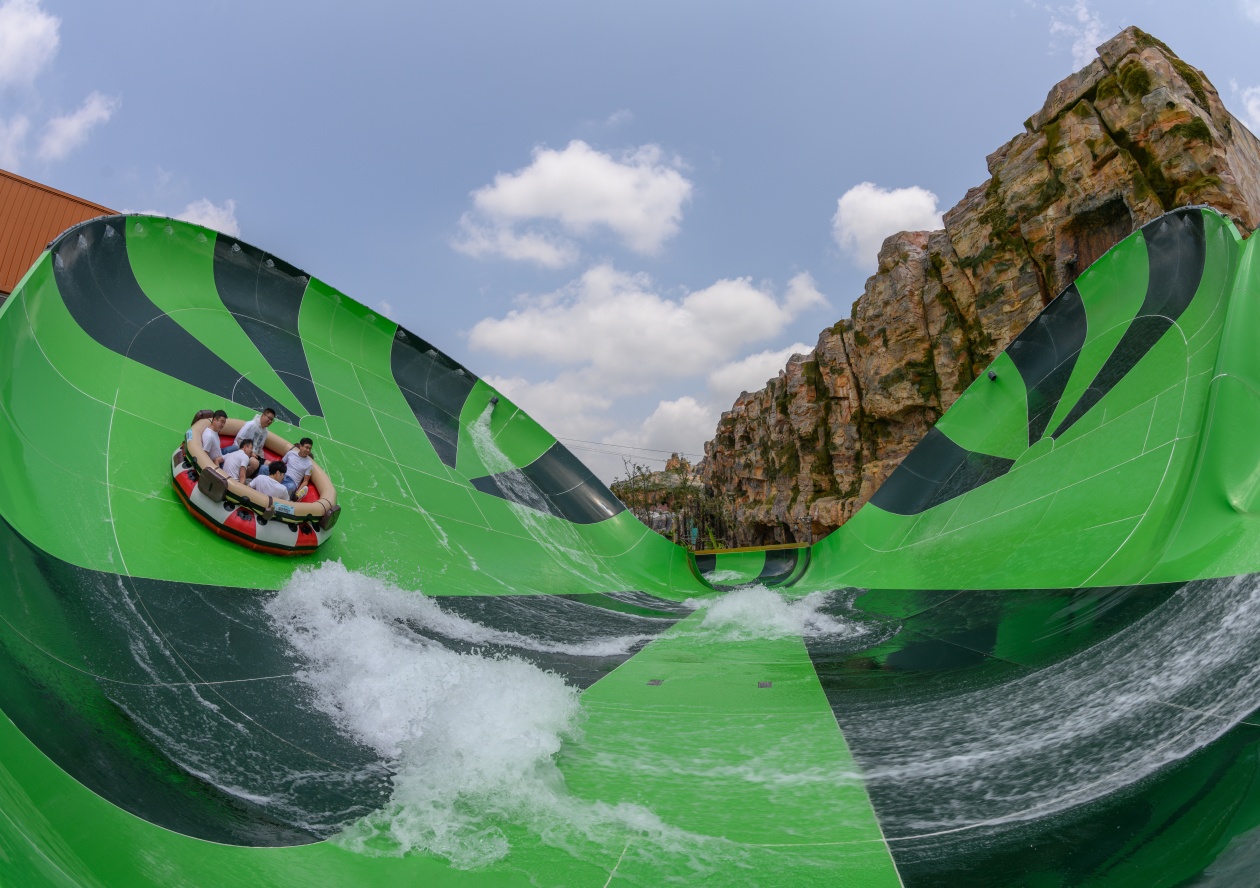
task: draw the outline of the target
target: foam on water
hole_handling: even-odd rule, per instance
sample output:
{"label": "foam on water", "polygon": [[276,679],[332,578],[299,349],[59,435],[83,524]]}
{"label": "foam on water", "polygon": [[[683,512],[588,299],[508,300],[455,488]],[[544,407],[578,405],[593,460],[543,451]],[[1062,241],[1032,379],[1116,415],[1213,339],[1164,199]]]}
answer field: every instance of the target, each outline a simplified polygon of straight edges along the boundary
{"label": "foam on water", "polygon": [[745,575],[739,571],[733,570],[717,570],[704,574],[704,579],[711,584],[720,585],[731,583],[741,580]]}
{"label": "foam on water", "polygon": [[[356,851],[373,854],[436,853],[460,868],[476,868],[503,858],[519,840],[542,841],[581,858],[604,860],[630,843],[650,853],[703,862],[742,854],[736,845],[675,829],[642,805],[580,798],[570,791],[556,760],[564,749],[581,750],[583,715],[579,692],[558,676],[513,656],[490,657],[452,651],[416,630],[439,628],[444,637],[538,650],[564,650],[564,644],[493,629],[445,612],[435,601],[331,564],[298,572],[267,606],[270,616],[307,665],[300,677],[312,692],[315,706],[358,742],[375,749],[393,775],[390,799],[346,828],[337,841]],[[894,842],[939,843],[958,833],[988,832],[1054,816],[1133,785],[1218,738],[1260,705],[1260,677],[1251,666],[1260,655],[1260,583],[1251,577],[1192,583],[1135,623],[1074,656],[1002,683],[918,702],[863,710],[859,700],[843,718],[844,730],[864,751],[861,773],[783,767],[783,756],[745,760],[690,758],[685,764],[664,762],[630,740],[605,770],[685,768],[687,774],[766,785],[784,793],[864,782],[878,791],[884,833]],[[704,644],[795,637],[875,644],[887,626],[848,617],[839,593],[815,593],[793,601],[763,586],[688,603],[703,614],[688,631]],[[628,651],[638,636],[585,640],[571,649]],[[585,756],[601,763],[602,750],[585,750]]]}
{"label": "foam on water", "polygon": [[[444,632],[467,639],[500,637],[505,634],[447,614],[425,597],[330,564],[298,572],[266,607],[276,625],[309,665],[300,676],[314,694],[314,705],[358,741],[375,749],[394,770],[393,791],[387,805],[348,826],[338,841],[361,853],[392,855],[423,851],[439,854],[461,869],[483,866],[508,854],[512,835],[524,831],[579,855],[593,843],[600,849],[621,848],[630,837],[649,836],[654,843],[682,848],[702,840],[668,826],[643,806],[584,800],[570,794],[554,759],[565,743],[579,740],[583,718],[578,691],[555,674],[512,656],[488,657],[452,651],[413,630],[412,623],[441,623]],[[626,650],[624,638],[597,642],[609,650]],[[530,639],[514,635],[511,643],[528,646]]]}
{"label": "foam on water", "polygon": [[[405,591],[387,582],[348,570],[339,562],[327,562],[312,570],[300,571],[293,578],[300,581],[297,593],[292,580],[268,606],[268,612],[275,618],[286,620],[297,619],[301,610],[310,606],[316,596],[324,607],[353,616],[373,618],[379,621],[405,623],[414,628],[424,627],[448,638],[476,645],[500,645],[547,653],[556,653],[580,656],[608,656],[627,655],[637,645],[654,637],[650,634],[608,636],[570,643],[551,641],[513,631],[498,630],[446,611],[438,603],[418,592]],[[311,633],[326,628],[344,631],[342,624],[338,622],[331,625],[310,626]]]}
{"label": "foam on water", "polygon": [[[102,692],[141,742],[161,751],[161,760],[152,765],[159,774],[171,767],[233,800],[226,806],[239,825],[224,833],[209,832],[221,839],[281,843],[326,836],[338,830],[349,816],[370,811],[384,772],[371,754],[358,755],[345,744],[324,744],[323,755],[313,754],[292,738],[274,733],[269,718],[256,719],[238,705],[242,701],[233,692],[247,683],[230,681],[220,686],[201,677],[198,658],[186,656],[181,626],[166,621],[162,595],[120,576],[80,585],[83,610],[93,614],[96,645],[86,663],[99,677]],[[159,791],[144,796],[144,802],[159,818],[174,815],[173,823],[187,826],[186,814],[164,801]],[[253,626],[264,630],[265,617],[247,605],[233,614],[244,638],[251,638]],[[257,680],[282,697],[291,681],[281,674]],[[232,646],[225,636],[218,651],[230,662],[233,658]],[[199,602],[224,603],[211,594],[191,591]],[[193,814],[194,829],[205,830],[209,815]],[[108,773],[127,774],[125,767]],[[125,799],[132,786],[120,792]]]}
{"label": "foam on water", "polygon": [[798,599],[790,600],[763,585],[739,589],[711,599],[691,599],[686,603],[705,612],[699,631],[713,641],[736,641],[793,637],[821,638],[825,637],[854,638],[868,634],[871,628],[862,623],[836,616],[826,610],[833,604],[834,592],[815,592]]}

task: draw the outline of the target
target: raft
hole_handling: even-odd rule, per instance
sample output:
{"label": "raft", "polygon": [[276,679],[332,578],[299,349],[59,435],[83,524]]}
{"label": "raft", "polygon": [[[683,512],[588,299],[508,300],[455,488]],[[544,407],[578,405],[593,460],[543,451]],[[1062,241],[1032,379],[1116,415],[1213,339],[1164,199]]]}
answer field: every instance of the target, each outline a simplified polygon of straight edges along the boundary
{"label": "raft", "polygon": [[[199,411],[186,439],[171,456],[172,483],[181,501],[193,517],[219,536],[250,549],[277,555],[292,556],[311,554],[328,539],[340,515],[335,488],[327,474],[317,463],[312,466],[308,490],[302,500],[294,502],[276,500],[230,477],[210,459],[202,444],[202,433],[210,424],[212,411]],[[264,452],[260,457],[272,462],[295,446],[273,432],[268,432]],[[221,439],[229,445],[245,422],[238,419],[228,419],[221,433]]]}

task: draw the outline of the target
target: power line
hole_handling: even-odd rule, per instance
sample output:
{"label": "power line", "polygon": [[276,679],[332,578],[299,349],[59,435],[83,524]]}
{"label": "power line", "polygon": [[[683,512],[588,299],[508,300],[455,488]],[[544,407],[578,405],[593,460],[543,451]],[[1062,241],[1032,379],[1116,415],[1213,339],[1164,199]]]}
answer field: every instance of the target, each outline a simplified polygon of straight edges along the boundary
{"label": "power line", "polygon": [[[635,455],[616,451],[612,451],[589,447],[584,447],[576,445],[568,445],[571,450],[617,456],[625,458],[630,457]],[[637,458],[649,461],[664,463],[668,461],[665,457],[644,456],[638,456]]]}
{"label": "power line", "polygon": [[641,452],[649,452],[671,454],[671,455],[676,453],[682,456],[688,456],[703,457],[705,454],[675,450],[667,450],[637,447],[606,442],[596,442],[579,439],[567,438],[558,436],[559,440],[579,443],[593,445],[600,447],[616,447]]}

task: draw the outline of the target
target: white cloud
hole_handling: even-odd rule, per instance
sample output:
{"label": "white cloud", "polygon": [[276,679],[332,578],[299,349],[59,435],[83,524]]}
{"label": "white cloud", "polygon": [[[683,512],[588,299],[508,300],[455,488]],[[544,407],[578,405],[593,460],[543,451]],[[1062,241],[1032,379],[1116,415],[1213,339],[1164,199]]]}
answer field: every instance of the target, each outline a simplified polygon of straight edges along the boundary
{"label": "white cloud", "polygon": [[662,400],[637,429],[631,432],[622,431],[609,436],[604,440],[608,443],[619,443],[659,452],[674,451],[696,455],[703,452],[703,444],[714,434],[719,416],[711,405],[701,403],[691,396],[684,396],[674,400]]}
{"label": "white cloud", "polygon": [[572,238],[589,238],[604,229],[615,234],[629,250],[652,255],[679,230],[683,206],[691,197],[693,185],[679,171],[679,161],[666,161],[659,146],[648,144],[617,158],[599,151],[577,139],[562,150],[536,148],[531,165],[515,172],[497,174],[492,184],[472,192],[474,211],[461,219],[462,237],[452,244],[457,249],[475,256],[495,255],[550,264],[569,264],[577,258],[576,247],[557,236],[559,231]]}
{"label": "white cloud", "polygon": [[388,301],[382,300],[377,303],[377,308],[380,314],[390,320],[396,320],[394,313],[394,306]]}
{"label": "white cloud", "polygon": [[627,109],[619,109],[611,114],[605,121],[605,125],[610,128],[620,126],[628,123],[633,120],[633,113]]}
{"label": "white cloud", "polygon": [[860,267],[874,269],[882,243],[889,235],[906,230],[934,230],[943,227],[942,215],[937,209],[938,198],[934,193],[918,186],[895,189],[882,188],[869,181],[854,186],[838,199],[837,210],[833,218],[833,235],[838,246]]}
{"label": "white cloud", "polygon": [[80,108],[71,114],[54,118],[47,123],[37,154],[42,160],[53,161],[62,159],[84,142],[92,128],[109,120],[122,104],[118,97],[108,97],[98,92],[92,92]]}
{"label": "white cloud", "polygon": [[10,170],[15,170],[19,167],[24,145],[25,139],[30,127],[29,119],[19,114],[7,121],[0,119],[0,167]]}
{"label": "white cloud", "polygon": [[461,218],[462,238],[452,243],[454,249],[476,258],[497,255],[508,259],[532,261],[547,268],[560,268],[571,264],[577,259],[580,252],[576,244],[571,241],[538,233],[518,234],[509,228],[481,225],[468,214]]}
{"label": "white cloud", "polygon": [[616,393],[644,391],[660,380],[696,375],[732,358],[744,345],[776,336],[806,308],[826,304],[807,274],[797,275],[782,302],[767,288],[755,287],[748,278],[720,280],[708,287],[674,299],[656,293],[648,276],[622,273],[608,265],[598,265],[557,293],[522,299],[522,306],[501,318],[484,318],[468,333],[471,346],[511,357],[539,358],[552,363],[582,367],[588,383]]}
{"label": "white cloud", "polygon": [[235,214],[236,204],[234,200],[228,199],[220,206],[204,198],[190,203],[174,218],[201,225],[234,237],[239,237],[241,232]]}
{"label": "white cloud", "polygon": [[[600,478],[607,483],[626,476],[630,465],[641,465],[652,471],[660,470],[671,452],[681,453],[694,465],[703,456],[703,446],[716,429],[719,410],[690,396],[683,396],[673,400],[660,400],[649,415],[634,425],[606,432],[612,424],[607,418],[599,417],[600,431],[595,431],[595,425],[587,425],[584,432],[573,431],[571,426],[550,424],[531,408],[527,399],[500,387],[496,381],[487,379],[514,400],[551,432]],[[533,386],[527,384],[531,397],[536,392],[544,396],[549,383]],[[585,414],[588,421],[595,417]],[[626,415],[621,411],[623,423]]]}
{"label": "white cloud", "polygon": [[[809,351],[804,344],[731,362],[748,344],[776,336],[803,311],[826,304],[808,273],[796,274],[780,297],[767,285],[756,286],[746,278],[719,280],[707,288],[671,297],[656,292],[649,276],[622,273],[609,265],[598,265],[558,292],[521,298],[518,308],[499,318],[484,318],[468,333],[471,346],[507,357],[540,360],[559,367],[555,378],[537,383],[518,376],[486,378],[556,436],[601,444],[566,442],[606,482],[624,473],[622,457],[627,447],[698,453],[715,428],[720,411],[729,407],[747,375],[760,375],[756,388],[785,364],[791,351]],[[692,396],[672,397],[686,378],[707,378],[717,401],[709,404]],[[626,422],[640,407],[644,393],[659,403],[641,423]],[[634,461],[659,466],[665,455],[639,452]],[[766,371],[751,369],[759,363]]]}
{"label": "white cloud", "polygon": [[1051,35],[1063,35],[1072,39],[1071,50],[1074,68],[1079,69],[1085,67],[1095,58],[1097,48],[1108,35],[1108,29],[1097,13],[1090,9],[1086,0],[1078,0],[1071,6],[1062,6],[1052,9]]}
{"label": "white cloud", "polygon": [[1239,7],[1244,16],[1253,23],[1260,24],[1260,0],[1239,0]]}
{"label": "white cloud", "polygon": [[1243,103],[1243,121],[1253,133],[1260,133],[1260,86],[1251,86],[1242,90],[1240,96]]}
{"label": "white cloud", "polygon": [[720,403],[732,405],[741,392],[758,390],[785,368],[790,357],[795,354],[808,354],[813,351],[812,347],[803,343],[797,343],[782,349],[762,351],[718,367],[708,374],[708,386]]}
{"label": "white cloud", "polygon": [[818,289],[811,275],[807,272],[801,272],[789,279],[787,292],[785,296],[785,308],[794,316],[810,308],[823,306],[827,304],[826,299]]}
{"label": "white cloud", "polygon": [[[627,450],[627,456],[631,461],[646,465],[652,470],[659,470],[670,452],[680,452],[694,465],[703,454],[703,445],[715,432],[720,412],[715,406],[701,402],[690,396],[683,396],[673,400],[661,400],[651,414],[636,428],[619,430],[601,439],[603,443],[621,448],[633,448],[639,451],[635,456],[635,450]],[[624,470],[622,457],[614,457],[618,470]]]}
{"label": "white cloud", "polygon": [[50,63],[58,50],[60,19],[41,10],[39,0],[9,0],[0,6],[0,87],[31,84],[44,67]]}
{"label": "white cloud", "polygon": [[588,381],[573,373],[562,373],[554,379],[533,383],[521,377],[485,377],[485,382],[509,398],[554,436],[592,440],[608,431],[612,424],[605,414],[614,402]]}
{"label": "white cloud", "polygon": [[[54,59],[58,51],[61,20],[42,9],[40,0],[4,0],[0,5],[0,90],[32,86],[39,75]],[[85,141],[92,128],[109,120],[120,105],[120,99],[92,92],[79,109],[68,115],[53,118],[45,123],[35,154],[43,161],[60,161]],[[32,93],[21,100],[27,105],[27,113],[15,113],[6,120],[0,118],[0,165],[12,170],[18,169],[27,153],[26,140],[32,128],[30,113],[40,105],[40,97]]]}

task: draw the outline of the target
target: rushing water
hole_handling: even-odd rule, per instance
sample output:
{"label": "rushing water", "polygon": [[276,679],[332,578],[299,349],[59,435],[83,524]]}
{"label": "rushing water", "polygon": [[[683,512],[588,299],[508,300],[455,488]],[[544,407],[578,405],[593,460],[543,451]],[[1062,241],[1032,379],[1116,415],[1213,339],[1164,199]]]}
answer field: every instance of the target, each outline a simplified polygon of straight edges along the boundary
{"label": "rushing water", "polygon": [[873,631],[875,625],[836,615],[830,608],[835,593],[815,592],[792,601],[761,584],[733,591],[716,598],[688,600],[689,604],[704,612],[699,633],[711,641],[734,641],[789,637],[826,638],[835,640],[863,638]]}
{"label": "rushing water", "polygon": [[[298,571],[280,591],[266,600],[120,579],[77,587],[82,612],[100,615],[94,631],[103,644],[93,661],[106,696],[171,765],[263,819],[252,829],[262,843],[293,841],[286,829],[317,837],[335,835],[348,847],[370,854],[436,853],[465,869],[503,859],[524,835],[581,856],[596,848],[615,857],[630,840],[691,862],[738,859],[743,850],[720,838],[693,834],[662,818],[650,805],[578,795],[567,786],[562,763],[575,750],[596,761],[583,733],[588,717],[579,690],[667,630],[703,647],[796,637],[851,652],[877,647],[897,634],[897,624],[863,618],[841,593],[814,593],[793,599],[760,586],[687,602],[674,616],[635,616],[552,595],[496,599],[494,612],[475,598],[438,599],[329,563]],[[947,852],[951,837],[990,835],[1045,821],[1132,788],[1215,741],[1260,707],[1260,581],[1252,576],[1193,582],[1088,647],[1042,667],[1002,670],[1000,683],[933,680],[931,694],[854,701],[840,718],[862,772],[795,768],[790,755],[734,761],[702,754],[666,760],[651,737],[625,739],[621,768],[744,781],[789,791],[866,782],[889,841]],[[559,523],[541,514],[540,535]],[[566,672],[576,661],[596,666]]]}
{"label": "rushing water", "polygon": [[[582,799],[569,792],[555,759],[565,744],[581,744],[584,715],[578,691],[557,675],[516,656],[490,656],[457,652],[429,636],[436,629],[447,638],[476,643],[507,643],[522,650],[563,651],[575,654],[629,652],[642,636],[605,637],[568,645],[495,630],[446,612],[438,602],[331,564],[299,572],[266,607],[274,622],[307,665],[299,677],[313,692],[313,705],[356,741],[374,749],[394,775],[389,803],[351,824],[338,841],[365,853],[398,854],[419,850],[440,854],[461,868],[482,866],[509,853],[511,829],[520,827],[554,845],[574,849],[586,843],[619,848],[631,837],[650,837],[651,845],[696,858],[728,844],[671,827],[643,805]],[[818,611],[825,595],[789,602],[762,588],[737,591],[710,602],[696,602],[706,611],[697,631],[718,642],[781,637],[806,631],[851,633],[855,630]],[[748,780],[768,779],[749,773]]]}
{"label": "rushing water", "polygon": [[[413,626],[439,627],[447,637],[551,650],[565,645],[495,630],[447,613],[433,601],[331,564],[297,574],[267,609],[308,665],[301,678],[314,692],[315,705],[349,735],[374,749],[394,775],[389,803],[349,827],[340,841],[371,853],[436,852],[462,867],[482,865],[508,854],[511,823],[562,847],[612,843],[645,833],[661,844],[711,850],[709,840],[671,827],[645,806],[582,800],[569,792],[555,760],[566,744],[581,744],[584,716],[579,692],[557,675],[517,657],[458,653],[414,631]],[[861,780],[881,789],[880,814],[888,839],[906,841],[1043,819],[1130,786],[1214,740],[1260,706],[1260,678],[1251,666],[1260,655],[1260,585],[1250,578],[1193,583],[1134,624],[1075,656],[996,686],[853,715],[844,726],[864,755],[864,774],[796,773],[781,761],[744,772],[742,779],[783,784]],[[832,595],[818,592],[792,601],[762,586],[688,603],[701,612],[680,631],[716,645],[805,635],[861,649],[888,637],[887,626],[838,616]],[[572,652],[630,651],[643,637],[627,635],[578,641]],[[728,765],[694,760],[695,771],[731,772]]]}
{"label": "rushing water", "polygon": [[889,839],[923,841],[956,835],[1000,831],[1079,807],[1134,785],[1212,743],[1260,707],[1260,585],[1256,575],[1188,583],[1161,605],[1101,642],[1044,668],[1025,672],[996,686],[938,694],[921,702],[853,711],[844,721],[846,733],[861,750],[866,780],[878,791],[882,821]]}

